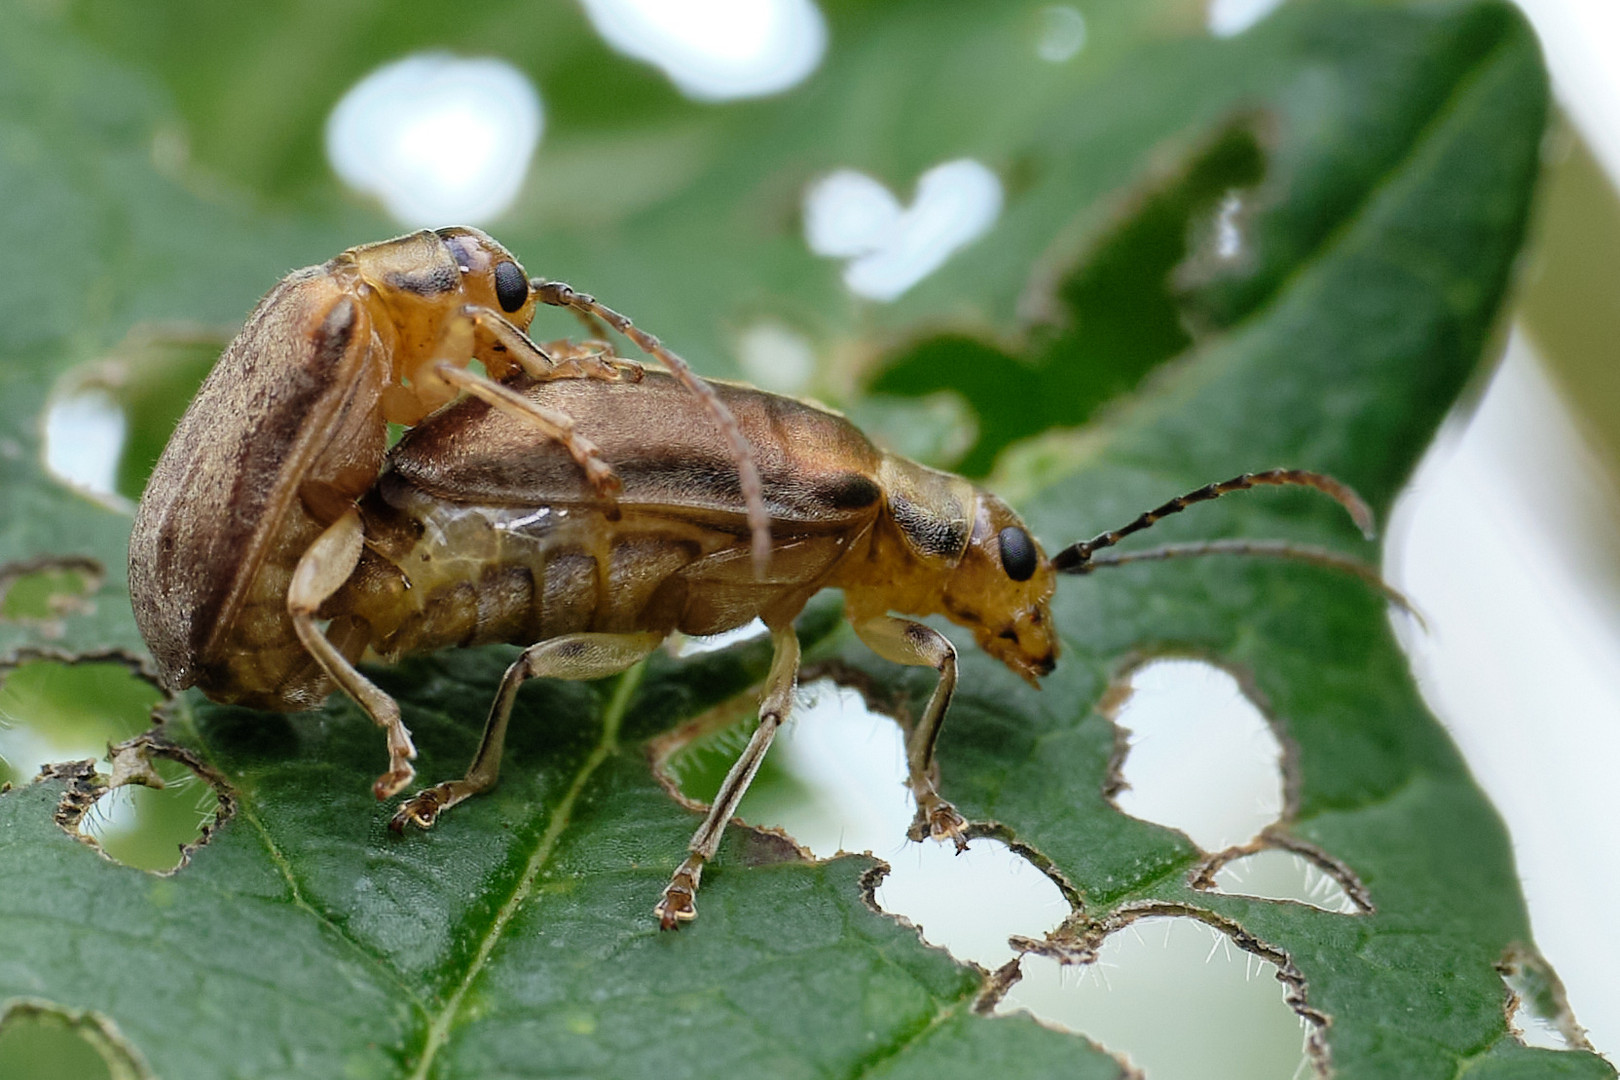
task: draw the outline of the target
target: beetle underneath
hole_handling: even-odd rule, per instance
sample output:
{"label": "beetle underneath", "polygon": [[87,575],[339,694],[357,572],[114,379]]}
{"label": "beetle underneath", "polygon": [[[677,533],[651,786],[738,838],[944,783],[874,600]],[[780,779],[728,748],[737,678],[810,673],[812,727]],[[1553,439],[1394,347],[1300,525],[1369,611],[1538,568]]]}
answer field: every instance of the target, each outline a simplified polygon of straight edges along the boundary
{"label": "beetle underneath", "polygon": [[[1118,529],[1048,558],[1005,502],[965,479],[880,451],[841,416],[793,399],[723,382],[715,387],[755,450],[771,521],[771,571],[761,578],[751,571],[746,523],[734,469],[716,432],[689,422],[690,401],[669,377],[651,372],[637,385],[581,381],[511,382],[526,398],[570,415],[620,479],[619,518],[612,521],[564,450],[509,414],[474,399],[458,403],[410,432],[389,456],[389,468],[355,510],[312,547],[289,596],[303,626],[330,618],[332,635],[362,641],[385,659],[452,646],[498,641],[532,643],[505,673],[467,775],[428,788],[402,803],[391,825],[429,827],[448,809],[495,784],[516,690],[528,678],[591,679],[622,671],[646,656],[673,631],[707,636],[762,619],[776,651],[762,692],[758,727],[731,770],[655,910],[666,929],[692,919],[701,874],[789,710],[800,659],[792,622],[821,588],[842,588],[850,621],[860,640],[891,662],[936,669],[939,681],[907,741],[907,781],[918,809],[909,835],[966,844],[964,819],[937,789],[933,751],[956,681],[956,651],[944,635],[907,615],[941,614],[972,631],[979,646],[1033,684],[1053,669],[1059,650],[1048,607],[1058,573],[1083,573],[1104,562],[1095,553],[1189,505],[1259,484],[1303,484],[1335,496],[1365,525],[1368,512],[1346,487],[1317,474],[1287,469],[1247,475],[1182,496]],[[327,553],[360,553],[346,577],[321,572]],[[1303,548],[1288,552],[1330,565],[1360,568],[1341,556]]]}

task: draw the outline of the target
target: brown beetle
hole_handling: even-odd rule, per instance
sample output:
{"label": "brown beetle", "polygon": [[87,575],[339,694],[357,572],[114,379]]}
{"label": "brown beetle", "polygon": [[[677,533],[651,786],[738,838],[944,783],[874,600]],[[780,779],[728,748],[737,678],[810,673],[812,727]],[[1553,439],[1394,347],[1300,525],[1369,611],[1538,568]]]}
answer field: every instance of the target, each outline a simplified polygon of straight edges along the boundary
{"label": "brown beetle", "polygon": [[[709,636],[761,618],[772,634],[776,654],[762,694],[759,726],[728,777],[655,910],[666,929],[692,918],[700,875],[789,709],[800,656],[792,621],[820,588],[841,587],[856,634],[880,655],[899,664],[935,667],[940,680],[908,740],[908,778],[918,809],[910,834],[965,843],[962,816],[935,790],[933,748],[956,681],[956,650],[933,628],[890,613],[941,614],[972,630],[979,645],[1032,683],[1052,669],[1058,650],[1047,607],[1059,572],[1081,573],[1102,562],[1091,554],[1187,505],[1255,484],[1303,484],[1328,492],[1366,523],[1366,510],[1350,491],[1329,478],[1289,469],[1249,475],[1193,492],[1049,560],[1007,504],[967,480],[879,451],[844,417],[806,403],[739,385],[713,384],[754,449],[770,519],[771,560],[764,577],[752,570],[747,516],[735,459],[714,425],[694,422],[694,400],[671,377],[655,371],[636,384],[514,376],[505,386],[537,406],[568,415],[620,481],[616,519],[564,444],[547,438],[517,413],[468,398],[411,430],[388,455],[388,468],[362,499],[308,547],[296,564],[283,606],[258,613],[283,639],[288,622],[323,669],[388,731],[391,748],[410,744],[395,704],[354,669],[351,662],[367,646],[387,661],[408,653],[492,642],[527,644],[496,692],[479,749],[465,777],[425,789],[400,806],[392,826],[430,826],[445,809],[495,784],[515,693],[528,677],[592,679],[622,671],[648,654],[673,631]],[[234,670],[236,697],[274,707],[299,709],[309,655],[285,649],[248,655]],[[1290,547],[1284,553],[1369,573],[1340,555]],[[236,635],[249,643],[262,629]]]}
{"label": "brown beetle", "polygon": [[[282,708],[312,707],[327,696],[335,675],[350,694],[362,698],[390,732],[391,764],[377,791],[391,795],[410,781],[413,750],[389,703],[337,659],[360,646],[295,630],[287,615],[288,589],[301,557],[374,483],[383,464],[389,422],[411,426],[464,391],[512,414],[542,437],[559,441],[612,515],[618,481],[568,417],[514,395],[497,380],[523,370],[531,377],[635,381],[642,368],[577,346],[545,351],[525,335],[538,304],[566,307],[590,320],[603,319],[665,364],[706,415],[691,418],[720,432],[737,469],[750,520],[754,566],[763,570],[770,541],[752,453],[722,401],[676,356],[621,315],[563,284],[530,278],[506,249],[475,228],[446,228],[350,249],[327,263],[294,272],[263,298],[196,395],[155,468],[136,514],[130,545],[130,585],[136,622],[170,691],[196,684],[214,699]],[[476,358],[489,377],[466,370]]]}

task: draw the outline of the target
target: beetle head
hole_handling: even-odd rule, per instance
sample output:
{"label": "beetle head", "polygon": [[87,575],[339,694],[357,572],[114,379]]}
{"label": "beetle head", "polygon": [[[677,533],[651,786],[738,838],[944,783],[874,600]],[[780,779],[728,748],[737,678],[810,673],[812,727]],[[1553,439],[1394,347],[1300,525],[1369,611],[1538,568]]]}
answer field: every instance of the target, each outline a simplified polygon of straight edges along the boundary
{"label": "beetle head", "polygon": [[1059,647],[1049,611],[1056,580],[1051,564],[1015,512],[996,496],[981,489],[975,491],[975,509],[969,542],[944,588],[943,598],[946,615],[973,631],[980,649],[1001,661],[1032,684],[1052,670]]}
{"label": "beetle head", "polygon": [[468,302],[495,310],[520,329],[527,329],[535,310],[536,300],[527,275],[522,266],[506,248],[482,231],[471,227],[454,227],[436,230],[455,260],[461,272],[463,292]]}

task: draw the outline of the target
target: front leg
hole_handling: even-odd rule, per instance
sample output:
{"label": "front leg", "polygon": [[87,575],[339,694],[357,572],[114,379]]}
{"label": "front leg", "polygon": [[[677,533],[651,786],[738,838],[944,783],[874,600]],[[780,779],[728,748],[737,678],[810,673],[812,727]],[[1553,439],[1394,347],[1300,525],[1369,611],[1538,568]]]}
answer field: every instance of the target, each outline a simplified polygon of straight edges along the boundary
{"label": "front leg", "polygon": [[907,744],[908,781],[918,809],[907,837],[918,842],[926,835],[938,840],[951,839],[959,854],[968,848],[963,832],[966,822],[950,803],[940,797],[934,782],[934,752],[940,727],[955,688],[957,666],[955,649],[947,638],[921,623],[883,615],[856,621],[852,626],[859,637],[880,657],[902,665],[935,667],[940,678]]}
{"label": "front leg", "polygon": [[481,333],[474,336],[474,353],[494,380],[509,375],[514,365],[538,381],[572,378],[584,378],[610,382],[640,382],[645,372],[640,364],[614,355],[605,341],[590,341],[578,344],[565,340],[540,345],[497,311],[469,304],[463,311]]}
{"label": "front leg", "polygon": [[[619,517],[616,499],[622,484],[593,442],[578,433],[571,417],[533,401],[499,381],[519,368],[540,382],[561,378],[587,378],[616,382],[638,382],[643,374],[640,366],[592,348],[582,349],[566,343],[560,362],[497,312],[471,304],[446,321],[429,357],[407,373],[411,385],[389,385],[382,390],[382,413],[388,421],[413,427],[463,391],[529,425],[564,446],[579,465],[591,487],[603,501],[610,520]],[[480,360],[489,374],[478,374],[466,369],[472,359]]]}
{"label": "front leg", "polygon": [[593,339],[579,342],[563,339],[538,345],[540,351],[551,359],[553,366],[546,379],[593,379],[599,381],[625,383],[639,383],[644,378],[645,370],[641,364],[615,355],[609,343],[604,340]]}
{"label": "front leg", "polygon": [[667,347],[655,336],[635,326],[628,317],[602,304],[589,294],[578,292],[562,282],[532,279],[530,285],[537,299],[544,304],[566,308],[591,319],[604,321],[660,362],[678,382],[698,399],[716,424],[731,448],[751,535],[751,554],[756,577],[763,578],[770,562],[772,548],[770,516],[765,503],[763,485],[754,450],[732,412],[709,383],[697,375],[686,361]]}
{"label": "front leg", "polygon": [[539,404],[502,383],[493,382],[444,361],[434,367],[435,374],[445,382],[528,424],[564,447],[579,466],[595,492],[603,501],[606,515],[612,521],[620,517],[616,498],[622,490],[622,481],[603,459],[597,445],[579,432],[573,418],[562,412]]}

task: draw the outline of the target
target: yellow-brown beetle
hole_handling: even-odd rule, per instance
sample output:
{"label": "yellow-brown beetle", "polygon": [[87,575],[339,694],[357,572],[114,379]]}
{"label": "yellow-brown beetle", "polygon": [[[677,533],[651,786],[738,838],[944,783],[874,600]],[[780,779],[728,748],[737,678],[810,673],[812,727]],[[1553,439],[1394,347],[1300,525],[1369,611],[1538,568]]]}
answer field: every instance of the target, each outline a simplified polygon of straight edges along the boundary
{"label": "yellow-brown beetle", "polygon": [[[465,777],[427,788],[400,806],[392,825],[429,827],[445,809],[495,784],[515,692],[527,678],[597,679],[631,667],[674,631],[709,636],[761,618],[773,636],[775,656],[763,690],[759,726],[730,773],[655,910],[666,929],[693,918],[700,874],[789,709],[800,656],[792,621],[820,588],[843,588],[850,620],[861,639],[891,662],[936,668],[940,680],[908,740],[908,780],[918,807],[911,834],[964,843],[962,818],[934,787],[932,751],[956,681],[955,649],[937,630],[891,613],[941,614],[972,630],[979,645],[1032,683],[1052,669],[1058,649],[1047,611],[1057,572],[1084,572],[1099,562],[1091,554],[1187,505],[1255,484],[1303,484],[1327,491],[1365,523],[1367,513],[1353,493],[1325,476],[1288,470],[1249,475],[1191,493],[1049,560],[1007,504],[966,480],[880,451],[841,415],[741,385],[713,384],[754,449],[772,529],[769,574],[753,572],[746,512],[733,455],[716,427],[697,421],[693,400],[670,376],[654,372],[636,384],[513,376],[505,386],[531,403],[570,416],[620,482],[616,519],[568,450],[513,412],[465,399],[414,427],[388,455],[388,468],[359,502],[306,549],[291,579],[283,611],[322,668],[389,731],[390,746],[409,743],[396,706],[351,665],[365,646],[388,661],[408,653],[497,641],[529,645],[506,673],[490,710],[482,742]],[[236,694],[271,707],[300,708],[305,700],[287,694],[308,657],[285,650],[238,668]],[[1341,556],[1290,548],[1290,554],[1356,568]]]}
{"label": "yellow-brown beetle", "polygon": [[[287,614],[288,590],[300,558],[375,482],[384,462],[388,422],[412,426],[464,391],[520,418],[540,436],[559,441],[612,515],[618,481],[567,417],[515,395],[498,381],[521,370],[533,378],[639,379],[639,365],[598,355],[602,348],[542,349],[525,335],[538,305],[564,306],[590,320],[604,320],[662,362],[707,415],[691,418],[720,432],[739,474],[750,521],[754,566],[763,570],[770,548],[765,511],[751,451],[721,399],[673,353],[621,315],[561,283],[529,278],[507,250],[478,229],[448,228],[349,249],[331,261],[290,274],[262,299],[192,402],[155,467],[136,515],[130,545],[130,585],[136,621],[168,690],[197,685],[212,698],[280,708],[311,708],[330,693],[336,655],[320,635],[296,634]],[[400,725],[386,721],[387,705],[373,697],[369,707],[390,732],[391,770],[378,784],[379,794],[393,794],[410,781],[413,750]],[[268,666],[282,673],[271,691],[257,669]],[[488,377],[466,370],[474,358],[482,363]]]}

